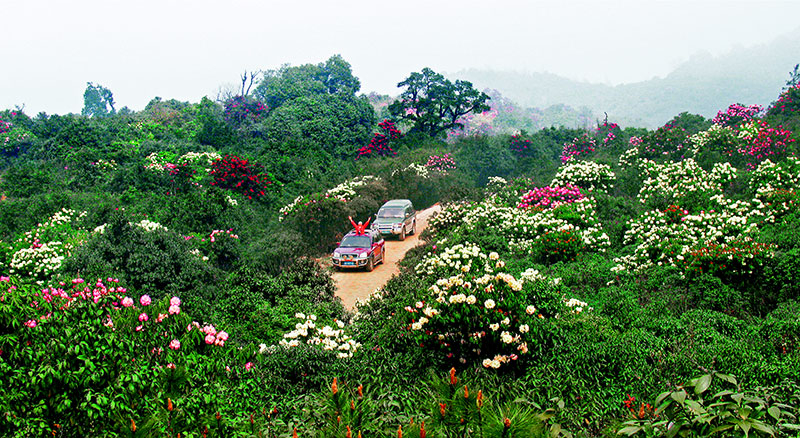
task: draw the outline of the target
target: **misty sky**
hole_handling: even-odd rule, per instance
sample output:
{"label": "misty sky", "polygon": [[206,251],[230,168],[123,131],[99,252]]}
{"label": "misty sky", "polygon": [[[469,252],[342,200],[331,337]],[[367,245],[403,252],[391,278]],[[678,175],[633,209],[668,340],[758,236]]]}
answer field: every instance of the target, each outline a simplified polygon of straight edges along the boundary
{"label": "misty sky", "polygon": [[640,81],[665,75],[693,54],[703,50],[719,56],[736,47],[756,46],[798,29],[800,1],[702,1],[615,1],[409,0],[388,2],[377,0],[281,0],[127,0],[21,1],[3,0],[0,24],[0,109],[24,105],[26,114],[80,112],[87,81],[103,85],[113,92],[117,108],[142,109],[154,96],[196,102],[206,95],[213,96],[221,85],[235,83],[243,70],[273,69],[283,64],[319,63],[336,53],[343,55],[362,82],[362,92],[397,93],[396,83],[425,66],[440,72],[454,72],[471,67],[534,72],[547,71],[580,80],[614,84]]}

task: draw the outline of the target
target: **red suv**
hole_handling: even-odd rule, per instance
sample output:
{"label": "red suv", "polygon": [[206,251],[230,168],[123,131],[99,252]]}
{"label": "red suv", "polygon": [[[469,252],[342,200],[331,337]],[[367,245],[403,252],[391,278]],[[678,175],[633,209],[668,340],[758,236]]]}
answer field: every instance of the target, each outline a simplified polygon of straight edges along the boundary
{"label": "red suv", "polygon": [[335,269],[350,268],[359,268],[363,267],[370,273],[378,263],[383,263],[385,258],[385,242],[380,232],[376,230],[366,229],[362,235],[353,230],[344,236],[337,249],[334,250],[332,258],[333,265]]}

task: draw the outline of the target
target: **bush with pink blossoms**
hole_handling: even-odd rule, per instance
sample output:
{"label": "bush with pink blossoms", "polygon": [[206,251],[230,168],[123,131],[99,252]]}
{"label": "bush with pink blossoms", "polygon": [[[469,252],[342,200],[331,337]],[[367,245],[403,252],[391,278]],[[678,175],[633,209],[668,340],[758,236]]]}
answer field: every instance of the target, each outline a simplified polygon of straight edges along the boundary
{"label": "bush with pink blossoms", "polygon": [[779,126],[777,127],[772,127],[764,121],[754,121],[748,124],[742,125],[738,137],[744,140],[744,144],[738,148],[736,152],[749,161],[747,163],[748,170],[753,170],[762,162],[767,159],[781,156],[785,153],[788,146],[796,141],[792,136],[792,132]]}
{"label": "bush with pink blossoms", "polygon": [[[24,436],[23,431],[44,431],[40,435],[50,436],[52,431],[63,427],[64,436],[102,436],[112,431],[119,431],[124,436],[131,431],[132,418],[146,428],[146,418],[158,419],[169,397],[175,408],[195,416],[208,409],[208,399],[197,393],[198,387],[186,384],[191,381],[228,379],[246,371],[244,365],[255,357],[254,352],[225,347],[226,332],[214,328],[214,342],[207,344],[200,330],[186,330],[199,325],[183,312],[169,314],[166,309],[183,303],[176,297],[147,303],[149,297],[132,294],[111,278],[88,282],[80,278],[43,288],[22,284],[19,278],[2,276],[0,280],[0,328],[4,334],[0,339],[0,383],[4,388],[2,400],[5,415],[0,420],[0,429],[10,436]],[[178,430],[189,430],[177,415],[170,424]],[[119,429],[119,418],[124,418],[125,429]]]}
{"label": "bush with pink blossoms", "polygon": [[719,111],[716,116],[712,121],[714,124],[726,127],[735,127],[745,123],[749,122],[760,115],[762,111],[762,106],[755,104],[747,106],[737,103],[736,103],[729,106],[726,111]]}
{"label": "bush with pink blossoms", "polygon": [[571,184],[563,186],[550,186],[535,188],[523,195],[517,207],[522,209],[533,208],[539,208],[544,209],[551,208],[555,208],[561,205],[568,204],[584,198],[579,187]]}
{"label": "bush with pink blossoms", "polygon": [[429,157],[427,161],[424,165],[428,170],[442,173],[446,173],[451,170],[456,170],[456,163],[451,154],[450,153],[446,153],[442,155],[433,155]]}
{"label": "bush with pink blossoms", "polygon": [[584,157],[590,155],[595,152],[597,148],[597,142],[587,132],[580,137],[575,138],[569,143],[565,143],[561,155],[561,162],[565,163],[574,159]]}
{"label": "bush with pink blossoms", "polygon": [[767,116],[774,116],[778,115],[791,116],[800,113],[800,84],[796,84],[785,91],[781,94],[776,102],[771,105],[767,112]]}

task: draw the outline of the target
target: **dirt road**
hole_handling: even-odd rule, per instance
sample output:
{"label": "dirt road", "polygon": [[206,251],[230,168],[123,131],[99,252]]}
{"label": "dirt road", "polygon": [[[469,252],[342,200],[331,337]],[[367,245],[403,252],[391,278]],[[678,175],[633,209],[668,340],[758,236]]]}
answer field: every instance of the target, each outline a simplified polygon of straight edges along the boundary
{"label": "dirt road", "polygon": [[378,288],[382,287],[392,276],[399,273],[398,263],[404,256],[407,251],[420,244],[419,235],[426,227],[428,220],[433,213],[440,210],[440,206],[437,204],[425,210],[419,211],[417,215],[416,234],[406,237],[405,241],[400,241],[395,237],[387,238],[386,243],[386,261],[379,265],[371,272],[360,270],[350,270],[332,273],[332,276],[336,284],[336,296],[341,298],[345,307],[350,310],[354,307],[356,300],[365,298]]}

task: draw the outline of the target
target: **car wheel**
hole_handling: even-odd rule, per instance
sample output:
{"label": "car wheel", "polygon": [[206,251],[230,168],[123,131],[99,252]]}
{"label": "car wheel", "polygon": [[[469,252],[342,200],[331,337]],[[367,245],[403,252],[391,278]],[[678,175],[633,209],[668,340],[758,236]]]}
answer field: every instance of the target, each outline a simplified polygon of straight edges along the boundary
{"label": "car wheel", "polygon": [[401,228],[401,231],[399,235],[399,240],[401,241],[405,240],[406,234],[406,228],[404,224]]}
{"label": "car wheel", "polygon": [[374,259],[371,257],[370,257],[367,263],[366,267],[366,271],[368,272],[372,272],[374,268]]}
{"label": "car wheel", "polygon": [[412,224],[412,229],[410,234],[412,235],[416,234],[416,223],[415,220]]}
{"label": "car wheel", "polygon": [[385,263],[385,248],[382,248],[381,257],[380,263],[383,264]]}

